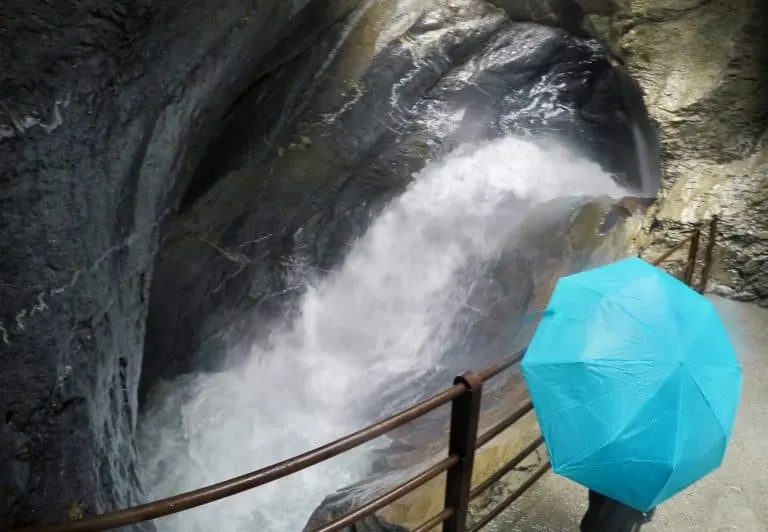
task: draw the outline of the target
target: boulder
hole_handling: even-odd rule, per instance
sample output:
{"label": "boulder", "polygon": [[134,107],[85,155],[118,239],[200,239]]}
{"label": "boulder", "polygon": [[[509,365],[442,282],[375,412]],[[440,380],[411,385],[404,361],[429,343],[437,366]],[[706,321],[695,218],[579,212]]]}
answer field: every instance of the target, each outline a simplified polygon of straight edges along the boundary
{"label": "boulder", "polygon": [[[351,488],[327,497],[309,519],[303,532],[310,532],[342,516],[356,508]],[[341,532],[407,532],[406,528],[389,523],[384,518],[375,515],[365,517],[350,525],[341,529]]]}

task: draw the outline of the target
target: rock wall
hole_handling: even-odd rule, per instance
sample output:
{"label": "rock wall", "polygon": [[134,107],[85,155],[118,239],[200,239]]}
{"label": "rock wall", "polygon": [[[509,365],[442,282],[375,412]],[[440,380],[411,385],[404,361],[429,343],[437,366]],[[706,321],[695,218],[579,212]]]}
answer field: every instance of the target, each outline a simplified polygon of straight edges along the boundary
{"label": "rock wall", "polygon": [[233,98],[246,89],[258,64],[304,2],[248,0],[30,2],[25,0],[5,0],[0,11],[0,358],[0,528],[45,519],[60,519],[136,501],[137,485],[133,436],[137,415],[137,396],[150,285],[160,226],[174,212],[199,157]]}
{"label": "rock wall", "polygon": [[[623,58],[628,68],[643,88],[651,115],[659,124],[664,172],[662,190],[635,237],[635,248],[650,258],[657,256],[691,231],[695,225],[717,215],[720,221],[710,290],[723,295],[768,306],[768,67],[768,3],[747,0],[584,0],[583,4],[597,30]],[[671,267],[678,270],[686,255],[684,251],[675,256]]]}

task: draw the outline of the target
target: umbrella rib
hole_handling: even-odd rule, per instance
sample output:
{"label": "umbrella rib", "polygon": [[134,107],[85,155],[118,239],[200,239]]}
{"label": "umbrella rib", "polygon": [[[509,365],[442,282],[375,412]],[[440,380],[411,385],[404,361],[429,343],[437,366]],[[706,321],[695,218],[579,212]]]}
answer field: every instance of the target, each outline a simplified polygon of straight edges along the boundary
{"label": "umbrella rib", "polygon": [[[682,417],[682,380],[678,374],[678,401],[677,416],[675,432],[675,439],[673,453],[673,457],[669,474],[664,484],[661,488],[652,502],[653,507],[657,506],[659,502],[658,499],[662,496],[669,485],[673,477],[675,468],[675,464],[677,464],[679,457],[681,442],[679,435]],[[681,371],[680,365],[677,371]]]}
{"label": "umbrella rib", "polygon": [[657,460],[651,460],[629,459],[622,460],[617,460],[607,461],[596,463],[591,463],[588,465],[578,465],[570,469],[577,469],[587,467],[592,467],[596,465],[603,466],[608,466],[620,464],[631,463],[658,464],[663,464],[664,462]]}
{"label": "umbrella rib", "polygon": [[[615,302],[612,294],[607,294],[579,281],[576,281],[581,288],[599,296],[602,299],[614,303],[614,305],[635,322],[640,325],[642,329],[646,331],[649,335],[662,344],[666,343],[656,335],[653,329],[648,327],[643,321],[638,318],[631,312],[622,305]],[[584,322],[584,319],[579,321]]]}
{"label": "umbrella rib", "polygon": [[729,433],[729,432],[718,415],[716,410],[696,379],[693,375],[689,373],[688,375],[694,384],[698,392],[705,402],[709,408],[717,422],[717,423],[726,435]]}
{"label": "umbrella rib", "polygon": [[[614,394],[617,390],[614,389],[604,393],[588,402],[578,404],[573,407],[564,407],[557,410],[554,414],[562,414],[574,407],[586,408],[598,419],[602,422],[608,424],[589,407],[589,403],[596,401],[604,397]],[[580,462],[585,458],[593,454],[612,442],[614,440],[610,440],[599,447],[599,448],[586,451],[576,458],[570,460],[557,469],[568,467],[571,464]],[[543,384],[547,383],[536,375],[529,375],[528,378],[531,379],[536,380]],[[536,387],[529,386],[529,388],[534,388]]]}
{"label": "umbrella rib", "polygon": [[[563,469],[568,467],[572,464],[576,464],[595,454],[610,445],[616,442],[617,438],[615,437],[601,444],[597,448],[584,453],[577,458],[571,460],[561,466]],[[626,420],[615,432],[616,435],[620,435],[634,422],[635,418],[643,405],[639,404],[637,408]],[[649,396],[655,395],[667,381],[671,377],[668,375],[664,378],[659,380],[655,389]],[[589,408],[588,403],[583,403],[579,406],[586,408],[598,419],[607,424],[601,417],[596,415],[594,411]],[[596,398],[591,400],[590,403],[598,399],[616,392],[618,390],[612,390]],[[562,409],[559,413],[566,409]]]}

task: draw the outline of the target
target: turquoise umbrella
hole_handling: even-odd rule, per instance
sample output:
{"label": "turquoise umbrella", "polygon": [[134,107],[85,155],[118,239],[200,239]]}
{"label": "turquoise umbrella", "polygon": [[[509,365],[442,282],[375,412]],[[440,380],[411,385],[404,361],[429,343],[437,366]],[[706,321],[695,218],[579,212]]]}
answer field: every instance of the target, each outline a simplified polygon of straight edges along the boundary
{"label": "turquoise umbrella", "polygon": [[631,258],[560,279],[521,365],[555,472],[640,511],[648,511],[720,466],[731,434],[742,385],[742,373],[733,348],[712,302],[664,271],[640,259]]}

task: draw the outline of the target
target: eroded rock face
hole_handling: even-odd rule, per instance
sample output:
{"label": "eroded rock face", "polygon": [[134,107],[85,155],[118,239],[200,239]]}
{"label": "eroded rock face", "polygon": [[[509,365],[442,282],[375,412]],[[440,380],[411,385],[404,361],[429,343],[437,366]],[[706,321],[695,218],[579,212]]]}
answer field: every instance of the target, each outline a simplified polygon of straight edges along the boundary
{"label": "eroded rock face", "polygon": [[160,225],[175,208],[199,156],[233,97],[247,88],[254,71],[303,2],[265,1],[86,1],[75,4],[7,0],[0,13],[0,339],[0,529],[16,523],[66,518],[69,506],[91,511],[134,502],[137,494],[132,437],[137,415],[137,394],[152,267]]}
{"label": "eroded rock face", "polygon": [[548,19],[549,26],[510,21],[505,11],[481,0],[414,2],[375,1],[363,9],[356,0],[188,0],[55,3],[5,0],[0,15],[0,404],[0,526],[65,518],[68,510],[87,513],[129,504],[140,498],[133,438],[137,418],[139,375],[148,387],[156,378],[174,376],[200,364],[199,349],[245,315],[270,315],[292,288],[285,282],[288,258],[322,269],[338,263],[347,242],[366,227],[372,213],[407,185],[411,173],[462,142],[513,133],[551,135],[565,139],[629,183],[637,183],[637,155],[630,125],[632,103],[622,93],[622,81],[599,44],[561,29],[579,24]]}
{"label": "eroded rock face", "polygon": [[[552,135],[567,141],[631,183],[638,183],[637,156],[621,79],[596,41],[577,38],[557,27],[510,22],[505,12],[483,1],[469,0],[458,2],[416,2],[406,5],[381,0],[362,12],[350,33],[328,47],[340,47],[333,62],[318,65],[312,56],[301,56],[251,88],[215,143],[227,146],[227,154],[212,150],[201,166],[197,180],[216,184],[192,201],[170,228],[155,269],[148,325],[146,366],[149,374],[171,377],[187,369],[201,342],[214,337],[246,308],[266,317],[274,314],[284,296],[292,294],[285,272],[298,262],[328,269],[343,256],[346,243],[366,229],[372,213],[410,182],[411,174],[462,142],[482,140],[508,134]],[[253,127],[252,119],[267,101],[272,112]],[[279,101],[278,95],[302,95],[298,100]]]}
{"label": "eroded rock face", "polygon": [[[351,495],[344,491],[342,491],[326,498],[308,520],[307,524],[304,529],[304,532],[310,532],[318,528],[332,520],[342,517],[346,513],[355,509],[357,505],[350,499]],[[374,515],[363,518],[356,522],[342,529],[342,532],[407,532],[407,529],[401,526],[389,523],[380,516]]]}
{"label": "eroded rock face", "polygon": [[[657,204],[653,207],[636,239],[636,246],[648,257],[657,256],[691,231],[697,223],[708,221],[714,214],[719,216],[715,266],[710,289],[723,295],[768,304],[768,113],[768,5],[747,0],[725,1],[676,0],[600,1],[585,2],[585,9],[592,10],[594,24],[624,57],[628,68],[643,87],[651,115],[659,123],[664,169],[663,186]],[[685,252],[678,254],[677,268],[685,259]]]}

